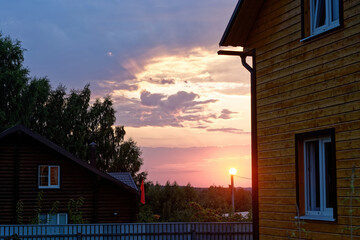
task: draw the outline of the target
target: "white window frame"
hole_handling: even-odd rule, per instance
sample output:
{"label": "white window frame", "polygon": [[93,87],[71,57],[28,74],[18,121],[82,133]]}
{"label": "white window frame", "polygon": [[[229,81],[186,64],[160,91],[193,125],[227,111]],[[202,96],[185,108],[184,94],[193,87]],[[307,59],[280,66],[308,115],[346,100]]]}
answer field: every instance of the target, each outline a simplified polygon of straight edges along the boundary
{"label": "white window frame", "polygon": [[[326,208],[326,185],[325,152],[325,143],[331,143],[331,137],[324,137],[322,138],[315,138],[304,141],[304,168],[305,202],[305,214],[304,219],[317,219],[322,220],[321,218],[328,220],[333,220],[333,208]],[[311,200],[309,195],[310,187],[311,183],[309,183],[309,174],[307,170],[309,166],[307,166],[307,152],[306,143],[315,141],[318,141],[319,145],[319,177],[320,199],[320,207],[319,211],[313,211],[309,209],[309,203]]]}
{"label": "white window frame", "polygon": [[[38,188],[41,189],[56,189],[60,188],[60,166],[58,165],[39,165],[38,168]],[[41,170],[40,172],[41,167],[48,167],[48,185],[46,186],[41,186]],[[58,174],[57,185],[51,185],[51,168],[53,167],[57,167],[58,169]]]}
{"label": "white window frame", "polygon": [[[312,36],[320,34],[326,31],[334,28],[340,26],[340,6],[339,0],[325,0],[325,20],[324,25],[317,27],[316,26],[316,20],[318,16],[316,15],[320,12],[318,10],[319,4],[317,4],[314,8],[315,2],[315,1],[320,2],[320,0],[310,0],[310,20],[311,28],[310,26],[311,31],[310,36]],[[338,19],[334,20],[331,19],[333,19],[332,14],[333,2],[336,2],[335,1],[339,4],[337,4]]]}
{"label": "white window frame", "polygon": [[[55,215],[56,219],[56,225],[60,225],[60,217],[61,215],[65,216],[65,224],[68,224],[68,214],[66,213],[58,213],[54,214],[46,213],[40,213],[38,217],[39,217],[39,223],[45,225],[50,225],[49,218],[50,220],[51,215]],[[46,215],[46,219],[47,219],[46,223],[41,223],[40,220],[40,216],[42,215]]]}

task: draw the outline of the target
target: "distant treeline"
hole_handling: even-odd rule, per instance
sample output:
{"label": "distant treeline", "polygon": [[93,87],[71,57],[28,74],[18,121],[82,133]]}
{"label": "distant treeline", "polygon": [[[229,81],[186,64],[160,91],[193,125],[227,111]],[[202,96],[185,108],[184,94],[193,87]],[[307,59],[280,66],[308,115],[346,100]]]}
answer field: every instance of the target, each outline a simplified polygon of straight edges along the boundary
{"label": "distant treeline", "polygon": [[209,222],[232,221],[244,221],[251,220],[251,191],[241,188],[235,188],[235,212],[242,212],[249,211],[250,213],[247,218],[240,215],[231,215],[225,218],[225,214],[231,212],[231,189],[218,186],[212,186],[208,188],[194,188],[189,184],[186,186],[178,186],[176,182],[173,183],[167,182],[165,186],[162,186],[158,184],[147,183],[145,184],[146,204],[141,206],[139,211],[138,218],[138,222],[154,222],[158,221],[165,222]]}

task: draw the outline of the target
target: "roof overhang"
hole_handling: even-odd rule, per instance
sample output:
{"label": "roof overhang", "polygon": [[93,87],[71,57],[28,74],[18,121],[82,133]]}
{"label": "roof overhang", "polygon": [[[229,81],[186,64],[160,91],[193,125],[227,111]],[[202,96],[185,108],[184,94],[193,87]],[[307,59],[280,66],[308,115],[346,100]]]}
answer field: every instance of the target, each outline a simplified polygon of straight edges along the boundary
{"label": "roof overhang", "polygon": [[230,20],[223,35],[219,44],[221,46],[232,46],[236,47],[240,46],[245,47],[246,41],[255,21],[261,7],[264,1],[265,0],[239,0],[237,4]]}

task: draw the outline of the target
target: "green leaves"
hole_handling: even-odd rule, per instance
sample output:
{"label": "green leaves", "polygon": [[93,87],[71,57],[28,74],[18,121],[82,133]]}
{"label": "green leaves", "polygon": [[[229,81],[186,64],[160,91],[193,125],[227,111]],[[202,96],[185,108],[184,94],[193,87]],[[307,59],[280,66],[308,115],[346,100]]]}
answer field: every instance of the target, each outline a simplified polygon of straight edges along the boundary
{"label": "green leaves", "polygon": [[73,224],[82,224],[86,223],[83,217],[82,211],[80,210],[84,203],[84,199],[81,197],[77,198],[79,199],[73,200],[75,199],[70,199],[68,203],[68,210],[69,218]]}
{"label": "green leaves", "polygon": [[24,49],[22,49],[19,41],[13,41],[8,37],[4,37],[0,34],[0,106],[0,129],[1,131],[6,129],[15,123],[20,122],[21,112],[21,105],[23,93],[29,80],[28,75],[28,71],[23,65],[23,53]]}
{"label": "green leaves", "polygon": [[16,206],[16,223],[19,224],[23,224],[23,214],[24,206],[22,200],[18,200]]}
{"label": "green leaves", "polygon": [[[207,222],[230,221],[251,221],[251,215],[250,213],[246,218],[241,215],[223,216],[224,213],[229,213],[231,205],[231,195],[229,189],[225,188],[212,186],[206,189],[198,189],[194,188],[189,184],[186,186],[178,186],[176,182],[173,183],[167,182],[165,186],[161,186],[158,184],[154,185],[151,183],[145,183],[146,200],[147,198],[146,208],[140,206],[138,221],[186,222],[193,221]],[[251,213],[251,192],[241,189],[237,189],[236,196],[239,198],[247,199],[246,202],[236,203],[236,211],[248,211]],[[243,208],[248,205],[247,209]]]}
{"label": "green leaves", "polygon": [[43,191],[39,191],[38,194],[36,202],[36,203],[35,207],[34,205],[35,213],[33,217],[30,222],[30,224],[39,224],[39,215],[42,211],[43,197]]}

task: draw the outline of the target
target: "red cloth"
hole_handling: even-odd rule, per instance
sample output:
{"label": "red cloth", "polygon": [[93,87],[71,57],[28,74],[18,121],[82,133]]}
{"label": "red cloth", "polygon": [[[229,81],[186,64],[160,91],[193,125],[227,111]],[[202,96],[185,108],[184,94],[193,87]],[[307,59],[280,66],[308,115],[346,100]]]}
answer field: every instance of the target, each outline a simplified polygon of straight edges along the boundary
{"label": "red cloth", "polygon": [[144,186],[144,182],[143,180],[140,187],[141,193],[141,203],[144,204],[145,204],[145,191]]}

